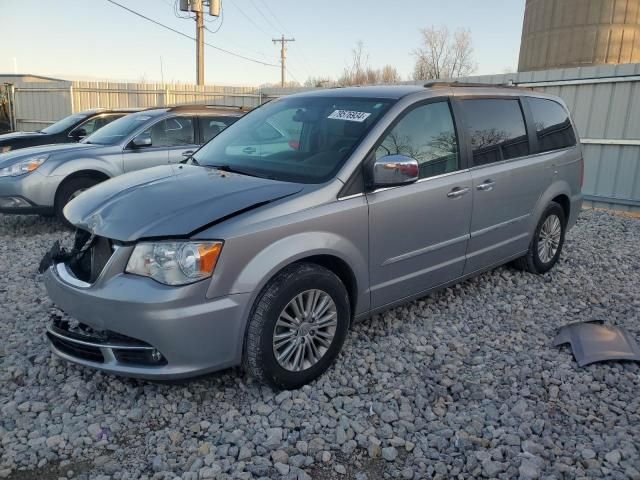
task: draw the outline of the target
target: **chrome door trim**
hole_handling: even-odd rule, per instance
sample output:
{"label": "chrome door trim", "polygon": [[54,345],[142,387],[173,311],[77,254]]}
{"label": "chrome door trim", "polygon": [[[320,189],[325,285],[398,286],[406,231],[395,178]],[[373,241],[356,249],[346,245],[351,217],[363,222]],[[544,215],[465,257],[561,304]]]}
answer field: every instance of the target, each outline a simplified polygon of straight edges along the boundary
{"label": "chrome door trim", "polygon": [[471,231],[470,238],[475,238],[498,229],[509,225],[515,223],[522,221],[529,217],[530,215],[528,212],[527,214],[508,220],[474,232]]}
{"label": "chrome door trim", "polygon": [[385,266],[415,257],[423,254],[432,252],[452,245],[466,241],[471,237],[467,234],[462,236],[416,250],[399,255],[398,256],[389,258],[382,263],[381,266]]}
{"label": "chrome door trim", "polygon": [[422,178],[411,184],[389,187],[385,187],[373,190],[365,194],[371,194],[386,191],[392,189],[418,184],[429,181],[432,181],[450,176],[463,173],[466,173],[470,171],[470,169],[465,169],[461,170],[458,170],[430,177]]}

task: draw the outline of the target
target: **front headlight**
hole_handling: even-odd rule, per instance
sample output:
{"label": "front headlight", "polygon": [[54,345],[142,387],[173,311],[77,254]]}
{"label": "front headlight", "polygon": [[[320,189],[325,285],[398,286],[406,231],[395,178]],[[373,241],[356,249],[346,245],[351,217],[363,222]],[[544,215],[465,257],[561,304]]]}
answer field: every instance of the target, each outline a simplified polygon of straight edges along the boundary
{"label": "front headlight", "polygon": [[125,272],[149,277],[161,283],[168,285],[182,285],[195,282],[211,276],[217,263],[223,244],[218,241],[192,242],[188,241],[165,241],[167,242],[141,243],[136,245],[126,267]]}
{"label": "front headlight", "polygon": [[42,155],[38,155],[27,158],[17,163],[7,167],[0,169],[0,177],[17,176],[23,175],[31,172],[35,170],[41,166],[46,160],[50,156],[47,154]]}

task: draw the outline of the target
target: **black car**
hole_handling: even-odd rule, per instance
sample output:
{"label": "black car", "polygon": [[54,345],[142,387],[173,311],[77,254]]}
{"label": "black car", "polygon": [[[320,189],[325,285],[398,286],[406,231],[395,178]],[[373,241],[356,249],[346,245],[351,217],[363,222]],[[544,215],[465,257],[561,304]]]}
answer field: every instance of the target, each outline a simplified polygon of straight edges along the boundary
{"label": "black car", "polygon": [[35,132],[16,132],[0,135],[0,154],[13,150],[29,147],[42,145],[77,142],[102,127],[113,121],[140,109],[92,109],[70,115],[43,129]]}

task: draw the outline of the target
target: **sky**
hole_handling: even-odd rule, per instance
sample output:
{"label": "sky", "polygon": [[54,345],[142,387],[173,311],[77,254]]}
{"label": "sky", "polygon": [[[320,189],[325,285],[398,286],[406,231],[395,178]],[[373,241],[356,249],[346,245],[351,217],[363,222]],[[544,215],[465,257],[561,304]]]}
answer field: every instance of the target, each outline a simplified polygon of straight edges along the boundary
{"label": "sky", "polygon": [[[358,41],[362,41],[372,67],[377,68],[389,63],[397,68],[403,79],[409,79],[415,60],[412,52],[420,46],[420,29],[431,26],[445,26],[452,31],[463,28],[471,31],[478,74],[502,73],[516,70],[518,59],[525,0],[396,0],[389,2],[374,0],[222,0],[223,20],[207,17],[205,40],[216,46],[275,66],[266,66],[205,47],[205,83],[216,85],[256,85],[280,82],[279,49],[271,40],[283,34],[296,39],[290,46],[287,59],[288,79],[303,83],[307,77],[339,77],[351,58],[351,52]],[[105,0],[0,0],[0,22],[2,29],[0,48],[0,73],[27,73],[74,80],[195,83],[195,42],[140,18]],[[191,36],[195,36],[195,21],[176,17],[174,10],[175,0],[115,0],[129,8]]]}

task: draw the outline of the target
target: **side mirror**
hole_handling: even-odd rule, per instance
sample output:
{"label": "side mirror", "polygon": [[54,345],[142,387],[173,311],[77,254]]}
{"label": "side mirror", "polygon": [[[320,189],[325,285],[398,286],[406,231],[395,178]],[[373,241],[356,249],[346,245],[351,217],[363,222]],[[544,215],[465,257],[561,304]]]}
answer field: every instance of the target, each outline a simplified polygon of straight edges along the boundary
{"label": "side mirror", "polygon": [[387,187],[403,185],[413,183],[419,179],[419,165],[416,159],[403,155],[388,155],[378,159],[373,162],[370,184],[374,187]]}
{"label": "side mirror", "polygon": [[86,137],[87,133],[85,129],[81,127],[75,130],[71,133],[72,138],[76,140],[80,140]]}
{"label": "side mirror", "polygon": [[152,141],[150,133],[144,132],[133,138],[132,143],[134,147],[138,148],[143,147],[147,147],[152,145]]}

